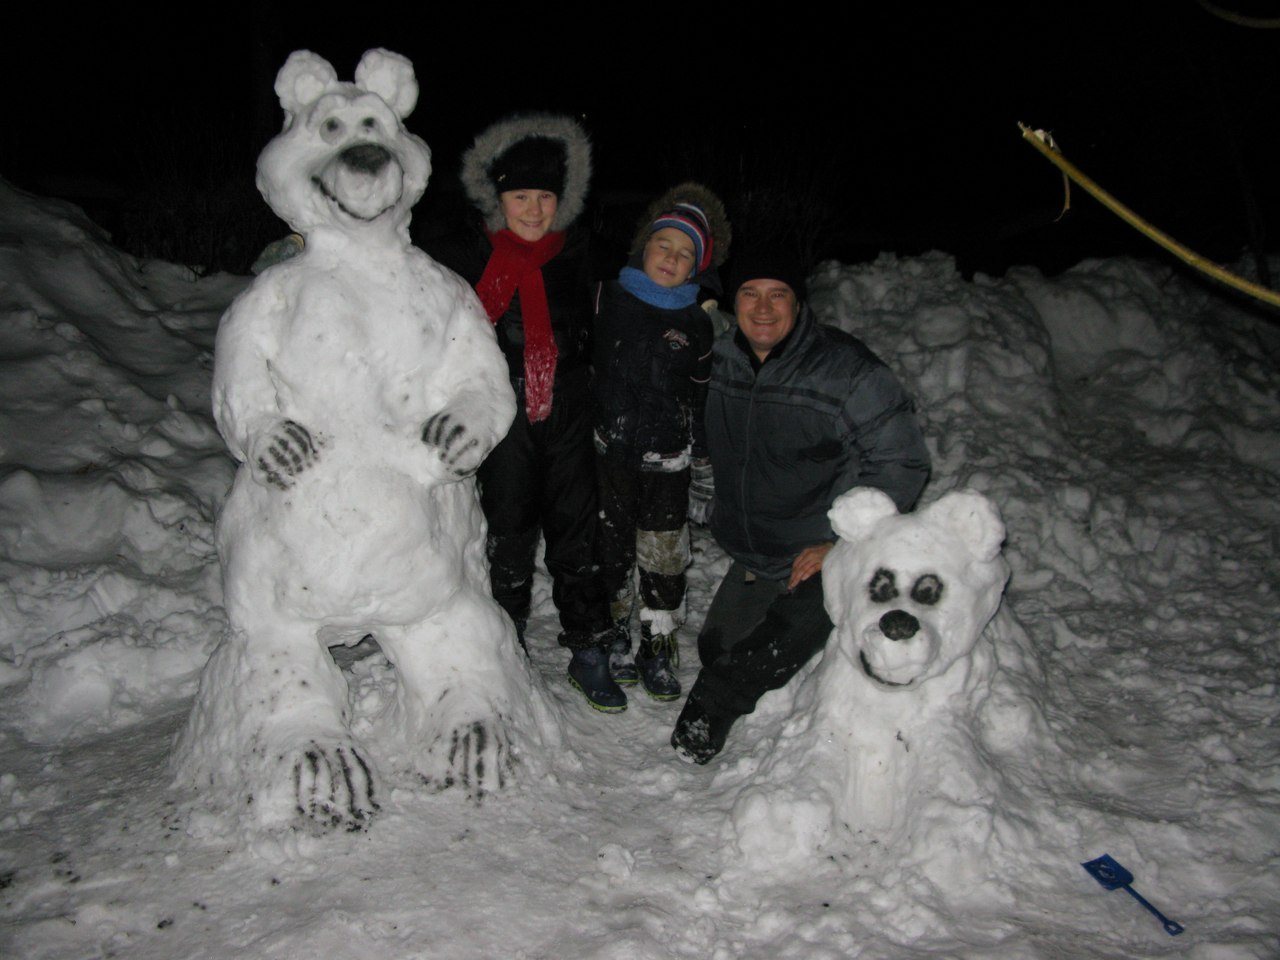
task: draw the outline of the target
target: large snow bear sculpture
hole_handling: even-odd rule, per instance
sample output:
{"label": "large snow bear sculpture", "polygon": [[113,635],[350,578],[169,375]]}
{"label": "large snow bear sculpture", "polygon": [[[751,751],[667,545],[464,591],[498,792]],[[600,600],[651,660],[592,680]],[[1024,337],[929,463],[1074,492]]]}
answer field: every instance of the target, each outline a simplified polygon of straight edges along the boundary
{"label": "large snow bear sculpture", "polygon": [[392,727],[424,782],[463,786],[475,797],[504,784],[518,749],[529,755],[553,728],[539,687],[518,648],[510,623],[489,596],[484,556],[485,528],[471,474],[508,429],[516,406],[494,334],[472,290],[409,243],[410,209],[424,191],[430,172],[429,148],[402,125],[419,91],[409,60],[385,50],[366,52],[351,83],[340,83],[328,62],[305,50],[291,54],[274,84],[287,121],[258,159],[258,187],[273,210],[305,237],[305,252],[266,271],[231,305],[218,331],[212,399],[217,424],[240,467],[216,530],[230,628],[204,670],[193,712],[174,752],[179,781],[237,802],[261,825],[281,825],[299,816],[325,827],[361,828],[379,808],[373,760],[349,732],[346,684],[325,648],[372,633],[397,670],[398,688]]}
{"label": "large snow bear sculpture", "polygon": [[912,514],[899,515],[891,499],[879,490],[861,487],[838,497],[828,515],[840,540],[826,557],[822,573],[826,607],[835,627],[820,662],[781,693],[793,697],[783,732],[735,805],[732,827],[739,847],[750,856],[770,859],[827,848],[842,832],[886,844],[916,816],[926,816],[931,797],[961,805],[987,795],[972,773],[983,766],[972,744],[974,724],[995,668],[995,618],[1010,571],[1000,552],[1006,529],[989,499],[971,491],[952,492]]}

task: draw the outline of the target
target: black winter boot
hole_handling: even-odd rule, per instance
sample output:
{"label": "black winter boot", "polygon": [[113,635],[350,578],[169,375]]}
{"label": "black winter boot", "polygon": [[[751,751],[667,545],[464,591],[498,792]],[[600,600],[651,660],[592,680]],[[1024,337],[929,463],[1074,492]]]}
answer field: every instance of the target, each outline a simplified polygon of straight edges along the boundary
{"label": "black winter boot", "polygon": [[614,713],[625,711],[627,704],[626,694],[610,675],[608,651],[602,646],[573,649],[568,669],[568,681],[582,693],[591,707],[601,712]]}
{"label": "black winter boot", "polygon": [[679,758],[686,762],[705,765],[723,749],[728,733],[736,718],[722,718],[709,715],[691,694],[676,722],[670,741]]}
{"label": "black winter boot", "polygon": [[635,660],[635,666],[646,691],[654,700],[669,701],[678,698],[681,693],[681,686],[675,672],[679,664],[679,652],[676,634],[651,634],[649,624],[643,622],[641,642]]}
{"label": "black winter boot", "polygon": [[637,667],[631,656],[631,640],[628,620],[620,620],[615,622],[611,632],[612,636],[608,649],[609,653],[609,667],[612,678],[617,684],[627,686],[636,684],[639,680]]}

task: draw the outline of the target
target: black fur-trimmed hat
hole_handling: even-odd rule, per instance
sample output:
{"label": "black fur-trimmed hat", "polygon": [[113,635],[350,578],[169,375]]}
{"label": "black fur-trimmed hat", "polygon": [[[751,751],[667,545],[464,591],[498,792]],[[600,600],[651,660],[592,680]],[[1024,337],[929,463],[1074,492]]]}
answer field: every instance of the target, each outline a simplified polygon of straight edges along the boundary
{"label": "black fur-trimmed hat", "polygon": [[565,175],[565,150],[563,142],[540,136],[532,136],[518,142],[497,158],[489,168],[489,176],[499,194],[507,191],[520,189],[547,190],[559,196],[564,191]]}
{"label": "black fur-trimmed hat", "polygon": [[[592,170],[591,144],[584,129],[570,116],[541,113],[513,115],[493,124],[478,135],[473,145],[463,154],[461,179],[468,197],[484,217],[486,227],[493,232],[506,226],[499,195],[507,189],[551,189],[540,184],[515,182],[499,190],[493,174],[495,166],[500,168],[509,154],[521,146],[514,158],[542,156],[544,160],[552,155],[539,141],[559,148],[559,162],[563,178],[562,189],[556,190],[558,205],[550,230],[561,231],[569,227],[583,211]],[[521,176],[508,173],[507,180]]]}

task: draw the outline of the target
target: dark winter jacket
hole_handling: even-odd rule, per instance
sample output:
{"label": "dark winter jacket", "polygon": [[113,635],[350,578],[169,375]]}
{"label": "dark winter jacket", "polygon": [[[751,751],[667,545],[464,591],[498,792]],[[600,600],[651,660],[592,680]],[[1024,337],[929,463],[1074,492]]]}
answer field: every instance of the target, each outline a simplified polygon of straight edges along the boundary
{"label": "dark winter jacket", "polygon": [[[591,288],[588,277],[585,237],[577,230],[569,230],[563,251],[542,267],[543,282],[547,297],[553,333],[558,352],[556,378],[558,383],[562,380],[583,381],[590,361],[589,349],[592,315]],[[480,225],[476,224],[461,232],[426,245],[428,254],[457,273],[473,288],[477,285],[492,253],[492,245]],[[499,343],[507,360],[513,385],[517,385],[524,377],[524,324],[518,292],[506,312],[494,323]],[[522,388],[515,390],[522,403],[524,394]]]}
{"label": "dark winter jacket", "polygon": [[[505,226],[498,189],[490,178],[490,168],[509,148],[530,136],[557,140],[565,150],[565,179],[550,230],[567,232],[564,249],[541,269],[558,356],[556,364],[556,393],[566,386],[581,384],[583,403],[590,357],[589,343],[592,313],[586,234],[572,227],[583,210],[592,169],[590,142],[581,126],[570,117],[537,113],[510,117],[489,126],[463,155],[460,176],[465,191],[483,222],[473,222],[457,233],[425,246],[428,254],[460,275],[473,289],[479,283],[493,250],[485,230],[496,232]],[[508,362],[512,383],[523,406],[525,328],[518,292],[505,313],[494,323],[499,342]]]}
{"label": "dark winter jacket", "polygon": [[625,289],[617,280],[601,286],[594,335],[594,368],[595,430],[598,447],[606,458],[640,470],[671,470],[686,467],[690,454],[703,455],[702,411],[710,369],[713,332],[708,314],[698,304],[667,310],[644,302]]}
{"label": "dark winter jacket", "polygon": [[714,471],[715,499],[710,528],[723,549],[758,575],[771,579],[786,579],[795,556],[807,546],[835,539],[826,514],[836,496],[856,486],[873,486],[887,492],[902,511],[913,506],[929,474],[929,456],[914,415],[911,400],[891,372],[862,342],[838,329],[818,324],[806,305],[789,337],[775,348],[756,373],[746,341],[736,328],[716,340],[706,414],[708,447]]}

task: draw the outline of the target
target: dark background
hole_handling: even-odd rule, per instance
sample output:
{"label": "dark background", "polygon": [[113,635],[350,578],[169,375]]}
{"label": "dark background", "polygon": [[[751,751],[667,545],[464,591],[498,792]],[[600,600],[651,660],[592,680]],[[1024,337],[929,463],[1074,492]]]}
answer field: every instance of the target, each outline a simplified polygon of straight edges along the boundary
{"label": "dark background", "polygon": [[[253,189],[253,160],[282,121],[271,83],[290,50],[308,48],[326,57],[347,80],[364,49],[383,45],[413,60],[422,90],[409,124],[434,150],[435,175],[415,215],[415,236],[427,236],[462,215],[457,159],[477,131],[518,108],[564,111],[582,118],[596,147],[591,226],[617,246],[646,200],[682,178],[701,178],[725,197],[740,237],[782,234],[810,257],[860,261],[885,250],[905,255],[936,248],[955,254],[963,270],[997,273],[1018,262],[1058,271],[1085,257],[1130,253],[1165,256],[1077,188],[1064,219],[1062,175],[1020,138],[1017,122],[1051,130],[1067,157],[1137,212],[1211,259],[1227,261],[1277,248],[1280,184],[1276,128],[1280,118],[1280,32],[1228,23],[1192,0],[1113,2],[1023,3],[1013,13],[988,3],[913,4],[821,14],[806,5],[777,5],[767,17],[729,8],[711,15],[679,4],[610,6],[594,18],[545,7],[518,10],[421,4],[396,10],[278,2],[205,9],[138,6],[73,14],[48,4],[4,39],[9,109],[0,146],[0,176],[37,193],[68,197],[86,207],[126,250],[214,269],[244,269],[264,243],[283,232]],[[1223,0],[1217,5],[1238,14],[1280,17],[1280,2]]]}

